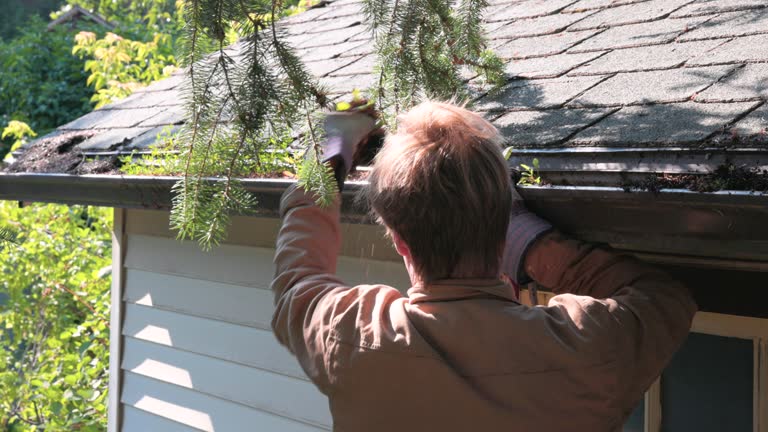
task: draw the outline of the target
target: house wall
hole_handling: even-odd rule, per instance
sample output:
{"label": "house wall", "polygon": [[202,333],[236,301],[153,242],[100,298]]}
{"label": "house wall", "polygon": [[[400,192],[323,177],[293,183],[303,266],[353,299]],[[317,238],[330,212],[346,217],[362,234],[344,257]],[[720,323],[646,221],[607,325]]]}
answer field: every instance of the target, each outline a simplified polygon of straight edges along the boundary
{"label": "house wall", "polygon": [[[120,292],[121,309],[115,313],[119,322],[118,342],[113,348],[114,359],[121,372],[114,380],[112,388],[120,395],[111,411],[110,430],[130,432],[203,430],[220,432],[249,430],[306,432],[331,429],[331,419],[326,398],[309,382],[296,361],[276,340],[270,329],[274,298],[269,288],[273,273],[274,242],[279,223],[276,218],[235,217],[228,242],[207,253],[194,243],[177,241],[168,229],[168,213],[163,211],[117,210],[117,261],[115,289]],[[349,283],[382,282],[406,290],[410,284],[402,262],[376,226],[343,224],[343,256],[339,259],[338,272]]]}

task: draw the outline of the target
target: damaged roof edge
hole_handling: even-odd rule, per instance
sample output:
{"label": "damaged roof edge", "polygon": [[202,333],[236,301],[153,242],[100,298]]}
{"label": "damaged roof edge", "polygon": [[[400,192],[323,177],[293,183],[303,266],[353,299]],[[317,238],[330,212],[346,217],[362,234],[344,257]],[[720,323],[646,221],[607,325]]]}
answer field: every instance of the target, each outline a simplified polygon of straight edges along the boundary
{"label": "damaged roof edge", "polygon": [[[701,193],[680,189],[668,189],[657,192],[628,192],[615,187],[546,186],[542,187],[521,187],[520,191],[530,208],[551,221],[559,229],[584,240],[600,242],[663,262],[685,262],[693,264],[744,270],[768,271],[768,194],[734,191]],[[168,210],[171,205],[171,187],[180,177],[47,174],[7,174],[0,174],[0,200],[7,200],[91,205],[111,207]],[[242,184],[258,198],[257,216],[273,216],[277,214],[281,194],[294,181],[281,179],[243,179]],[[345,221],[355,223],[372,223],[366,212],[354,199],[366,182],[347,182],[344,192],[343,217]]]}

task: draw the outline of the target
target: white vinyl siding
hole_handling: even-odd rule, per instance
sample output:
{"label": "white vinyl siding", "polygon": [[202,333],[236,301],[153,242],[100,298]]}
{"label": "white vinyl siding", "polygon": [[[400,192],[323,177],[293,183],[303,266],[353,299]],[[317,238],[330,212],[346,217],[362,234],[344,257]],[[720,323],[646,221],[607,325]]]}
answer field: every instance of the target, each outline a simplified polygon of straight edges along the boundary
{"label": "white vinyl siding", "polygon": [[[330,430],[332,426],[327,400],[306,377],[293,356],[279,344],[270,329],[274,298],[269,286],[273,275],[274,238],[280,222],[275,219],[234,217],[233,241],[205,253],[194,242],[178,242],[167,229],[167,212],[130,210],[125,212],[125,237],[122,247],[121,283],[122,307],[120,373],[121,431],[227,431],[260,430],[273,432]],[[338,273],[348,284],[385,283],[402,290],[409,288],[409,279],[403,265],[376,227],[344,224],[342,231],[345,241],[343,252],[349,255],[339,258]]]}

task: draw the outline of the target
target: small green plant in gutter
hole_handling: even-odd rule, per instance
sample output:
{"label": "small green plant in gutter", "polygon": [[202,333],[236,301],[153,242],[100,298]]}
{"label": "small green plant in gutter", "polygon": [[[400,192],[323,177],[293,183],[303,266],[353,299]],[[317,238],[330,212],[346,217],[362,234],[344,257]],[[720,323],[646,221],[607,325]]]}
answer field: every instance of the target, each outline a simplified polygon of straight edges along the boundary
{"label": "small green plant in gutter", "polygon": [[[542,184],[542,180],[539,174],[539,162],[538,158],[534,158],[531,166],[524,164],[519,165],[520,178],[517,183],[519,185],[529,186],[533,185],[537,186]],[[503,152],[503,157],[508,161],[514,151],[513,147],[506,147]]]}
{"label": "small green plant in gutter", "polygon": [[542,180],[539,174],[539,162],[538,158],[534,158],[532,162],[532,166],[524,164],[520,164],[521,169],[521,177],[517,184],[520,185],[530,186],[535,185],[541,185]]}

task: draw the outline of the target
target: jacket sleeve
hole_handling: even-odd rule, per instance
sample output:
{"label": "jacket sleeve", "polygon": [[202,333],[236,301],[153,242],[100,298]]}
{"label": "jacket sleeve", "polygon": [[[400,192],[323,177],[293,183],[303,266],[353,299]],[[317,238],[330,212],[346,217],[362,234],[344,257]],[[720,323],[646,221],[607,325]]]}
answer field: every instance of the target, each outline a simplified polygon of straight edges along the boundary
{"label": "jacket sleeve", "polygon": [[614,354],[618,363],[625,366],[618,369],[617,384],[625,404],[634,404],[660,374],[687,337],[697,307],[688,289],[660,270],[633,258],[595,245],[567,238],[556,231],[544,236],[531,247],[525,259],[526,272],[535,281],[557,294],[548,305],[553,314],[567,314],[570,328],[595,336],[595,340],[612,345],[603,349]]}
{"label": "jacket sleeve", "polygon": [[335,276],[337,257],[340,249],[339,198],[328,208],[322,208],[316,205],[313,196],[295,185],[288,188],[281,199],[280,212],[283,223],[277,237],[275,259],[276,273],[271,285],[275,298],[276,306],[272,321],[272,327],[278,340],[294,354],[309,377],[323,392],[328,393],[333,375],[330,371],[332,354],[329,350],[334,311],[334,294],[340,294],[350,289]]}

